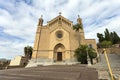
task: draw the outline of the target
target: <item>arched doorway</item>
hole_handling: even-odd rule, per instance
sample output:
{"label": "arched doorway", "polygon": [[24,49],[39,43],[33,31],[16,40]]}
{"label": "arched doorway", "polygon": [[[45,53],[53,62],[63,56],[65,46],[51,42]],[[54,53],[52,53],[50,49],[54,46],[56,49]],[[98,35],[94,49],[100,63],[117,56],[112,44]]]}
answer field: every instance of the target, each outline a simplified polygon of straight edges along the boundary
{"label": "arched doorway", "polygon": [[63,61],[64,54],[65,50],[65,48],[63,44],[60,43],[58,44],[54,47],[54,61]]}

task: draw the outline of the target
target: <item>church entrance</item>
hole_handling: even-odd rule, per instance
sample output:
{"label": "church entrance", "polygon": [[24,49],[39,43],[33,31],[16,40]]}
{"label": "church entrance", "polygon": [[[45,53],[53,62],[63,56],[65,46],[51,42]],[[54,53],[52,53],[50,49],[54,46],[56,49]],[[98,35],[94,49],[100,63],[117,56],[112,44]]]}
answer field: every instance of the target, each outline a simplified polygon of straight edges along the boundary
{"label": "church entrance", "polygon": [[65,54],[64,56],[65,50],[65,48],[63,44],[60,43],[56,45],[54,49],[54,53],[53,57],[55,62],[59,61],[57,62],[59,62],[64,60]]}
{"label": "church entrance", "polygon": [[62,52],[57,52],[57,61],[62,61]]}

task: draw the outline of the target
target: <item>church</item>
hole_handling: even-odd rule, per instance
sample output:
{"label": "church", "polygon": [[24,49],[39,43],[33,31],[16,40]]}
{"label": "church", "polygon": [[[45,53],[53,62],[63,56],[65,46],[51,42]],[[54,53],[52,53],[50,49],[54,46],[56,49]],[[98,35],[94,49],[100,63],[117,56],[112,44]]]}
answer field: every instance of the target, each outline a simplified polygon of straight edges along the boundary
{"label": "church", "polygon": [[[39,20],[36,33],[34,45],[32,57],[32,61],[35,61],[40,63],[41,62],[50,62],[55,63],[60,62],[58,63],[63,62],[67,63],[71,62],[75,62],[77,61],[74,55],[75,53],[75,49],[77,49],[80,44],[85,44],[92,47],[96,50],[97,50],[96,42],[95,39],[85,39],[84,33],[84,29],[82,29],[77,32],[74,30],[73,29],[73,24],[74,26],[73,22],[66,18],[61,15],[61,13],[59,13],[59,15],[53,19],[49,21],[48,21],[46,25],[43,25],[43,21],[44,21],[42,17]],[[82,24],[82,19],[78,16],[77,20],[76,18],[77,24]]]}

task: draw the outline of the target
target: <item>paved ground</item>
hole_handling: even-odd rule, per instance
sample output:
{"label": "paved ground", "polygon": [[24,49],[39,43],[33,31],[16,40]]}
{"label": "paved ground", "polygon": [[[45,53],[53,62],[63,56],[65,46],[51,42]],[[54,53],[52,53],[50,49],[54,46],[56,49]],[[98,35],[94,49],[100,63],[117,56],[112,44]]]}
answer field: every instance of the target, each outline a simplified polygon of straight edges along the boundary
{"label": "paved ground", "polygon": [[57,65],[53,66],[46,66],[42,67],[42,66],[31,68],[27,68],[15,69],[1,70],[0,73],[0,80],[98,80],[98,74],[96,70],[97,69],[92,68],[88,68],[84,66],[76,65],[69,66],[65,65],[67,66],[60,65]]}

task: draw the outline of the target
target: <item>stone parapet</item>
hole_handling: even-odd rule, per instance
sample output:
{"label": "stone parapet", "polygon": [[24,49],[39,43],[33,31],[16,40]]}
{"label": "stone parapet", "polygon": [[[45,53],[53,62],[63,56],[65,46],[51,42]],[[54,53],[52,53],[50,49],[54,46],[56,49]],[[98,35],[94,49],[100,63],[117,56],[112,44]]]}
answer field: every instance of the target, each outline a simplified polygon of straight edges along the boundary
{"label": "stone parapet", "polygon": [[[112,53],[120,54],[120,48],[119,47],[117,48],[106,48],[106,52],[109,53],[113,54]],[[99,48],[98,51],[98,53],[102,53],[103,49],[104,48]]]}

